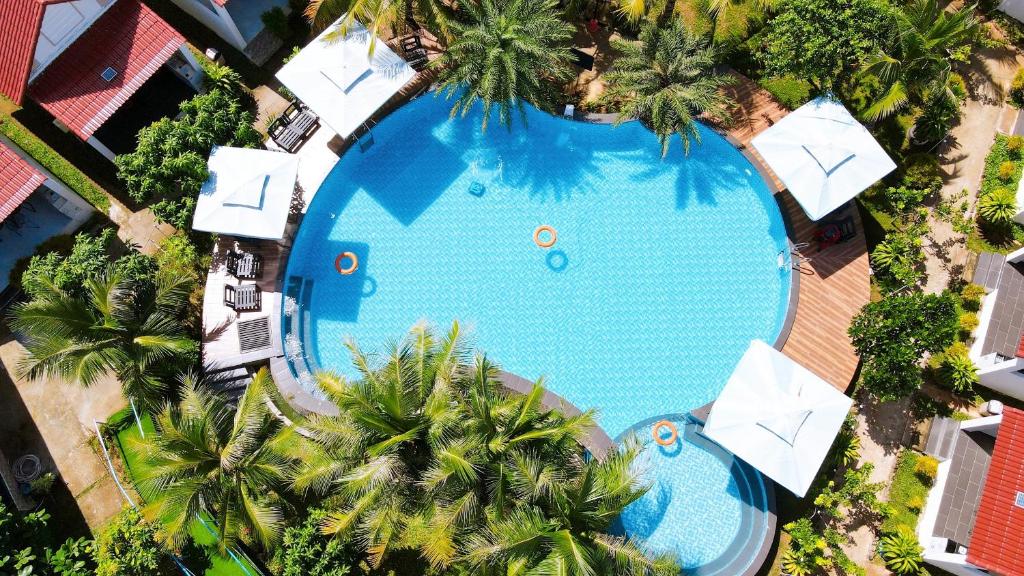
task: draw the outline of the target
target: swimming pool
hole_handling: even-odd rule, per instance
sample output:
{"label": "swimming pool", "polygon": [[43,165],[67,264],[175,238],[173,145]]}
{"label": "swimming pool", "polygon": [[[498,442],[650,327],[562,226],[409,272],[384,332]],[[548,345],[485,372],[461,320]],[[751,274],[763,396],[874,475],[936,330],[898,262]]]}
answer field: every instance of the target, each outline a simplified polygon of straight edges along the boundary
{"label": "swimming pool", "polygon": [[[737,576],[743,574],[771,541],[769,531],[774,526],[770,516],[772,496],[758,472],[702,435],[700,423],[687,416],[676,415],[663,418],[676,425],[679,439],[667,447],[649,441],[633,466],[653,484],[651,490],[624,510],[617,527],[622,532],[643,539],[652,550],[675,552],[686,576]],[[628,431],[643,439],[651,438],[652,421],[635,425]]]}
{"label": "swimming pool", "polygon": [[[532,380],[544,375],[548,387],[579,407],[599,409],[601,426],[612,438],[654,415],[687,412],[714,399],[752,338],[774,341],[783,324],[790,292],[790,269],[777,263],[788,241],[776,202],[750,163],[721,136],[700,126],[702,141],[684,158],[677,144],[664,160],[657,139],[637,122],[616,127],[568,121],[528,108],[527,127],[508,130],[495,124],[481,134],[479,112],[463,120],[448,120],[448,103],[430,95],[414,100],[387,118],[342,157],[315,196],[294,242],[286,273],[286,291],[299,310],[286,324],[286,351],[301,363],[355,375],[342,341],[351,336],[365,351],[379,350],[423,319],[443,329],[456,318],[471,330],[475,344],[509,371]],[[348,250],[359,257],[356,273],[341,277],[333,266],[337,255]],[[539,225],[551,225],[559,234],[551,249],[537,247],[532,236]]]}

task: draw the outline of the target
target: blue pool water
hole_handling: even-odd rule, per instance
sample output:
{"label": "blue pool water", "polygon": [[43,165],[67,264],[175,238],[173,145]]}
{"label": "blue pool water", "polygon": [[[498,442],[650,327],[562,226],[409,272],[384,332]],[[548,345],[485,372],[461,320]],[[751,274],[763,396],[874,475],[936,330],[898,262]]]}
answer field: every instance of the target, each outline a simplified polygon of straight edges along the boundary
{"label": "blue pool water", "polygon": [[[652,484],[651,490],[622,513],[619,528],[629,535],[643,539],[652,550],[674,552],[687,576],[737,576],[746,570],[767,534],[768,495],[760,475],[750,467],[702,436],[698,425],[685,417],[668,418],[677,426],[679,440],[668,448],[649,441],[634,465]],[[642,439],[651,439],[651,424],[641,424],[629,430]]]}
{"label": "blue pool water", "polygon": [[[597,408],[601,426],[612,438],[654,415],[686,412],[714,399],[752,338],[774,341],[783,323],[789,294],[790,270],[779,266],[777,256],[786,246],[786,233],[777,205],[753,167],[723,138],[701,126],[702,142],[685,158],[676,143],[663,160],[657,139],[637,122],[614,127],[573,122],[528,109],[528,124],[508,130],[494,123],[481,134],[479,113],[452,121],[446,101],[428,94],[406,105],[374,128],[371,136],[345,153],[315,196],[293,245],[285,289],[299,301],[299,340],[310,365],[356,375],[342,342],[352,337],[364,351],[379,351],[424,319],[443,330],[456,318],[471,331],[473,343],[511,372],[532,380],[544,376],[548,387],[581,408]],[[702,550],[677,549],[685,565],[696,566],[730,543],[726,534],[690,524],[688,539]],[[712,514],[725,509],[727,468],[709,496],[688,504],[689,492],[675,494],[686,516],[699,507]],[[341,277],[334,268],[335,257],[346,250],[359,255],[357,273]],[[548,251],[533,244],[534,230],[544,223],[558,230],[557,243]],[[720,524],[739,534],[739,515],[719,518]],[[702,465],[678,461],[703,483]],[[653,530],[652,540],[670,546],[674,537]]]}

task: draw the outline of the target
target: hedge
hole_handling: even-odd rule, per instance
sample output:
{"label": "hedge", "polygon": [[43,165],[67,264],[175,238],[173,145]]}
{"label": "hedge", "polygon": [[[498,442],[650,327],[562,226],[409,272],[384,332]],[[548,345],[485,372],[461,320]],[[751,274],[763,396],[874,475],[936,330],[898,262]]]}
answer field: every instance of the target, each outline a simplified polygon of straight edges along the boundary
{"label": "hedge", "polygon": [[0,117],[0,132],[34,159],[98,210],[105,214],[110,207],[110,198],[99,186],[64,158],[22,125],[11,117]]}

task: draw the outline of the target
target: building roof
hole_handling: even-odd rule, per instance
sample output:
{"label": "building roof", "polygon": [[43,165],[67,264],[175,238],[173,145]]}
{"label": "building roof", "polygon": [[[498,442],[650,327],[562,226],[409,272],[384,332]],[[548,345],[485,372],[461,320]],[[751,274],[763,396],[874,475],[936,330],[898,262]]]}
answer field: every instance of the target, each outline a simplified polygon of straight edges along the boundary
{"label": "building roof", "polygon": [[2,142],[0,142],[0,222],[5,219],[19,207],[46,179],[44,175]]}
{"label": "building roof", "polygon": [[978,431],[966,431],[961,429],[957,431],[955,443],[950,459],[950,466],[933,532],[933,536],[950,539],[961,545],[968,545],[976,520],[982,494],[982,488],[992,457],[994,438],[989,434]]}
{"label": "building roof", "polygon": [[[184,38],[150,9],[136,0],[119,0],[52,63],[29,88],[31,97],[81,138],[88,139],[143,84],[185,43]],[[116,74],[109,82],[101,76],[109,67]]]}
{"label": "building roof", "polygon": [[977,566],[1005,576],[1024,576],[1024,564],[1021,560],[1021,552],[1024,548],[1024,508],[1014,503],[1019,493],[1024,492],[1024,411],[1007,407],[1004,411],[998,433],[972,537],[968,549],[968,561]]}
{"label": "building roof", "polygon": [[5,0],[4,12],[0,22],[0,38],[4,38],[0,45],[0,92],[18,104],[22,102],[32,68],[35,50],[46,5],[70,0]]}
{"label": "building roof", "polygon": [[1020,356],[1022,336],[1024,332],[1024,264],[1007,262],[1004,254],[984,253],[979,257],[973,278],[974,282],[997,292],[990,321],[984,336],[980,352],[982,356],[995,353],[1007,359]]}

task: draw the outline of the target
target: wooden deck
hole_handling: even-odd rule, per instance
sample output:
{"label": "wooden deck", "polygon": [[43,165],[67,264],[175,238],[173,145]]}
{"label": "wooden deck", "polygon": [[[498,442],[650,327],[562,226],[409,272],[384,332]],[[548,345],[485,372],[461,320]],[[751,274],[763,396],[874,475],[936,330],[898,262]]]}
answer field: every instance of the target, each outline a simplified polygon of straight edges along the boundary
{"label": "wooden deck", "polygon": [[856,372],[859,360],[847,336],[847,329],[853,317],[870,298],[870,276],[867,247],[859,214],[853,202],[825,219],[832,219],[847,214],[852,215],[858,232],[852,240],[818,251],[813,235],[820,225],[809,220],[804,211],[749,143],[751,139],[786,115],[788,111],[755,83],[735,72],[736,83],[729,88],[730,96],[738,103],[734,116],[738,121],[727,129],[727,134],[760,171],[773,191],[787,221],[791,241],[797,245],[808,243],[809,247],[801,250],[798,256],[811,259],[794,267],[793,274],[799,274],[799,293],[791,331],[781,351],[842,391],[848,388]]}

